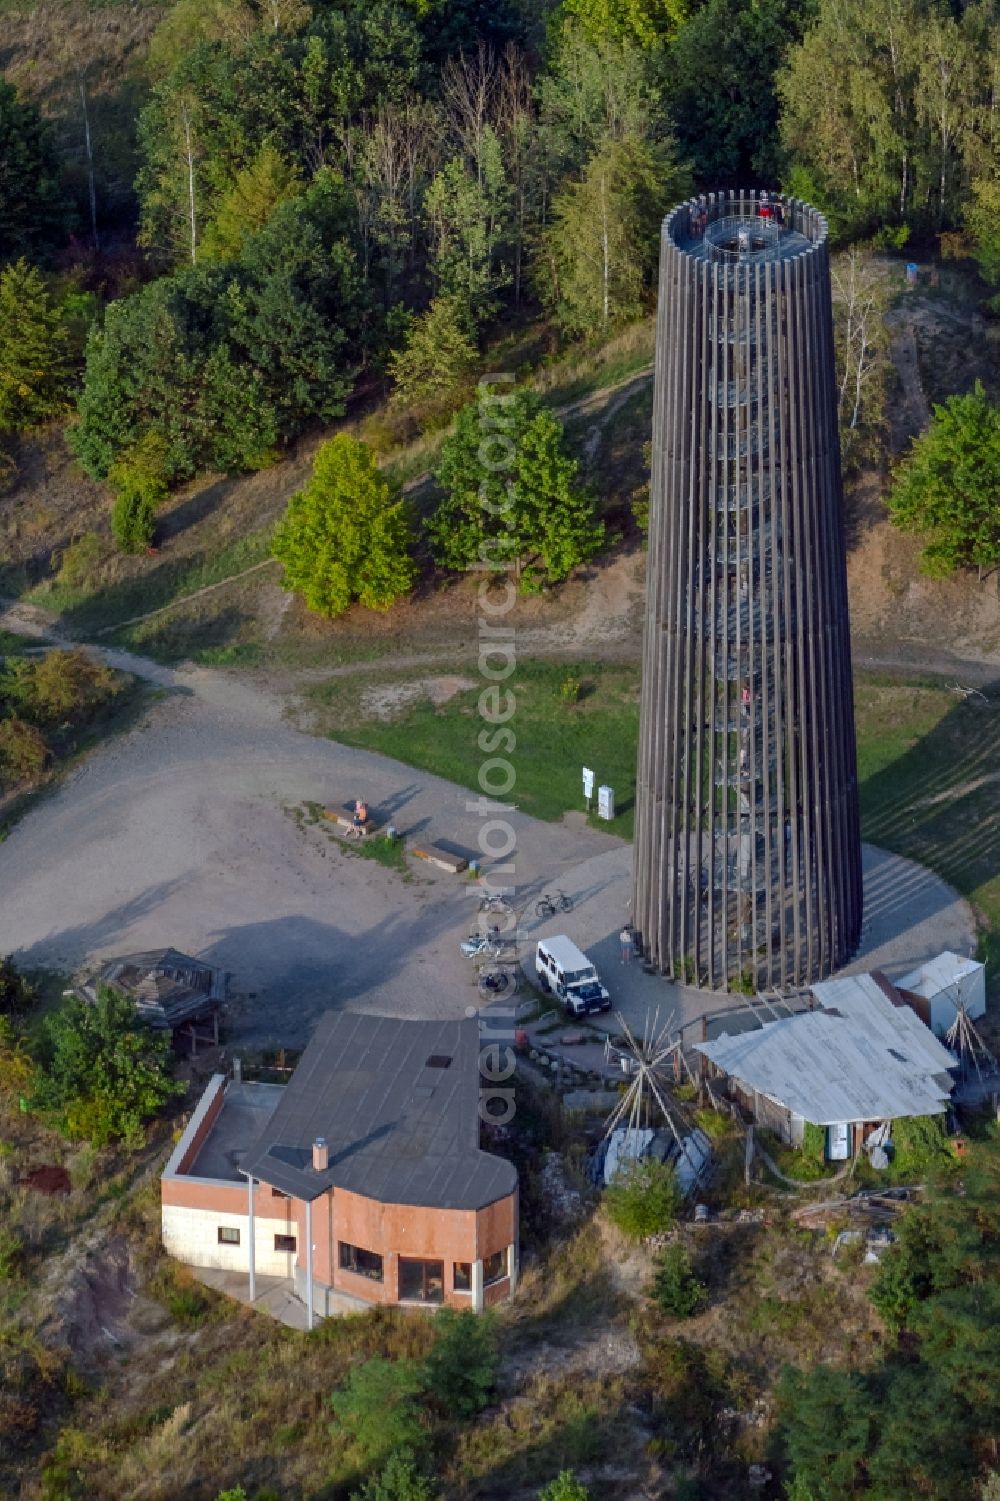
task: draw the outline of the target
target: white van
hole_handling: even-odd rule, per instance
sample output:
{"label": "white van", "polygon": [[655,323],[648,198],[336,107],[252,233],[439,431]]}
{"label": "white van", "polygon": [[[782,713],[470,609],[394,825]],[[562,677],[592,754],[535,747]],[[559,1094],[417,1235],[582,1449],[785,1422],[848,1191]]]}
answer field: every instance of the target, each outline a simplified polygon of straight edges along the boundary
{"label": "white van", "polygon": [[602,984],[595,967],[583,952],[565,935],[541,939],[536,946],[536,972],[542,991],[556,995],[569,1015],[578,1016],[611,1010],[610,994]]}

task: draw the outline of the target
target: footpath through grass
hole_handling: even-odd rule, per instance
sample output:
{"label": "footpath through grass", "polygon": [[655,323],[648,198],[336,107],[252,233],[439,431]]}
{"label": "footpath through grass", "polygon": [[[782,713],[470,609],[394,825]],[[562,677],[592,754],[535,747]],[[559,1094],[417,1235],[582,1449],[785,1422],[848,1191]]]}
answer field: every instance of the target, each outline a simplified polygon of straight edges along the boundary
{"label": "footpath through grass", "polygon": [[[984,950],[995,978],[1000,967],[1000,687],[967,699],[940,685],[863,675],[856,681],[856,712],[863,833],[867,840],[928,865],[970,899],[985,921]],[[639,667],[520,661],[508,684],[517,702],[510,725],[517,742],[509,757],[518,778],[510,799],[537,818],[557,820],[569,809],[582,809],[581,768],[586,764],[615,789],[618,814],[611,828],[624,837],[632,837],[638,715]],[[363,686],[343,680],[313,690],[321,727],[339,741],[376,750],[474,789],[486,754],[477,741],[486,726],[478,711],[479,689],[467,691],[436,707],[424,691],[386,720],[365,718]]]}

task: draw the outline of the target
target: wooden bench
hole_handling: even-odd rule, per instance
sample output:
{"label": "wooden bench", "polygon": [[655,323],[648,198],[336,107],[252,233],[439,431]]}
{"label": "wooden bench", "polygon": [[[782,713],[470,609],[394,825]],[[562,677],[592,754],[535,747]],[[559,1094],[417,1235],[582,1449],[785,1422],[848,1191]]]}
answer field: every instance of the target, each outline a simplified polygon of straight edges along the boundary
{"label": "wooden bench", "polygon": [[426,845],[412,846],[410,852],[418,858],[422,859],[439,868],[453,874],[461,873],[468,868],[468,860],[466,856],[444,843],[434,842]]}

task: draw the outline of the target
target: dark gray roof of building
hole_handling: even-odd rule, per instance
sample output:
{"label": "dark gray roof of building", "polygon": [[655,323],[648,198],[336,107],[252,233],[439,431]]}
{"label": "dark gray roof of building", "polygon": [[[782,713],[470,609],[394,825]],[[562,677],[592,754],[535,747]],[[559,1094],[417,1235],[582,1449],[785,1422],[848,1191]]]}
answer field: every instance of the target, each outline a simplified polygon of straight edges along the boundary
{"label": "dark gray roof of building", "polygon": [[[430,1022],[330,1012],[322,1018],[265,1130],[241,1163],[241,1170],[296,1198],[311,1201],[333,1186],[382,1202],[456,1209],[479,1209],[513,1193],[518,1179],[513,1164],[479,1149],[479,1027],[477,1021]],[[312,1168],[312,1143],[319,1137],[328,1143],[329,1167],[323,1172]]]}

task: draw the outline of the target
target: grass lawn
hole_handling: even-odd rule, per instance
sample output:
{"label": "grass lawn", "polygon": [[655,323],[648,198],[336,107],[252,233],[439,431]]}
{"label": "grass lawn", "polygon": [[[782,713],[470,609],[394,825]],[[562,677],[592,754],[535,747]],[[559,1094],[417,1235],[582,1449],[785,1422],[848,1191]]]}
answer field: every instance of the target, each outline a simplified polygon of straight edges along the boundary
{"label": "grass lawn", "polygon": [[[963,699],[944,687],[881,676],[860,676],[856,683],[856,715],[864,838],[930,866],[971,900],[985,921],[984,951],[995,981],[1000,967],[1000,692]],[[626,838],[632,834],[639,674],[636,666],[520,661],[509,683],[518,704],[511,724],[518,741],[510,758],[518,776],[511,800],[538,818],[556,820],[568,809],[581,809],[581,767],[586,764],[615,789],[618,814],[612,828]],[[423,696],[386,722],[362,717],[359,685],[343,680],[316,688],[312,697],[324,732],[345,743],[368,747],[473,788],[485,754],[479,750],[478,689],[460,694],[439,708]],[[578,679],[581,693],[575,703],[561,694],[566,679]]]}
{"label": "grass lawn", "polygon": [[[517,743],[509,757],[517,778],[508,800],[536,817],[557,821],[567,809],[584,809],[581,772],[584,764],[594,769],[597,785],[606,782],[615,789],[617,816],[609,828],[627,838],[632,836],[635,771],[635,745],[638,717],[638,675],[635,669],[597,664],[520,661],[509,683],[517,704],[511,725]],[[363,719],[359,705],[360,685],[347,679],[317,686],[311,697],[323,729],[341,742],[370,748],[478,790],[477,773],[489,754],[478,747],[480,731],[496,736],[499,726],[488,726],[478,715],[479,688],[455,695],[444,707],[436,707],[425,696],[390,721]],[[578,697],[563,697],[563,685],[579,684]],[[399,682],[402,676],[396,672],[388,681]],[[506,754],[503,746],[492,754]]]}

